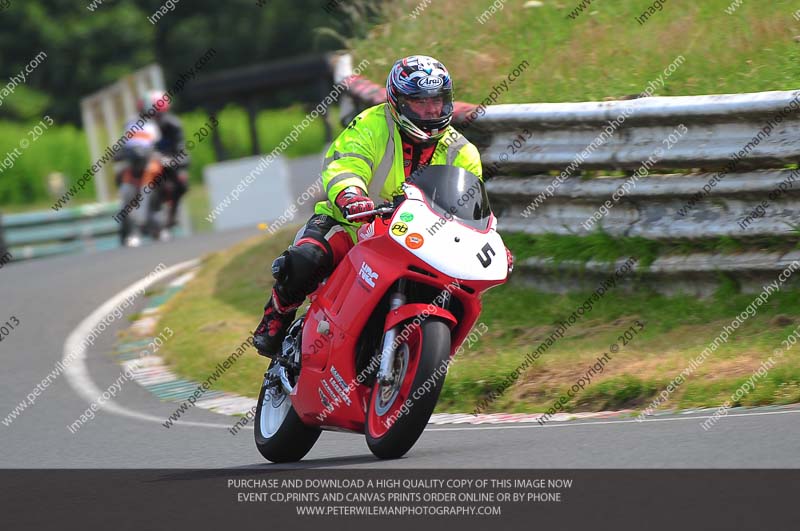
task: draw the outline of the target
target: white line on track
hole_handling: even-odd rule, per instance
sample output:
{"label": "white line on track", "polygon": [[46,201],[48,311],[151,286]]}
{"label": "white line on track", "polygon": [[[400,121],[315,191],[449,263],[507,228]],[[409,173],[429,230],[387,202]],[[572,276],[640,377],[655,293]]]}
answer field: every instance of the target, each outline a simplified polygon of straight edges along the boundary
{"label": "white line on track", "polygon": [[[198,265],[199,260],[195,259],[179,263],[149,277],[143,279],[125,288],[104,303],[81,322],[70,334],[64,344],[63,354],[64,374],[68,382],[75,392],[90,403],[96,402],[103,392],[95,385],[89,373],[86,362],[86,348],[81,346],[84,338],[88,335],[93,328],[126,299],[138,291],[142,291],[157,282]],[[138,420],[163,424],[164,418],[132,410],[118,404],[111,399],[102,403],[98,406],[105,411],[118,415]],[[172,427],[184,426],[229,429],[231,425],[181,420]],[[68,355],[72,352],[72,361],[68,361]],[[251,425],[245,428],[252,429]]]}
{"label": "white line on track", "polygon": [[[554,428],[563,427],[578,427],[592,425],[617,424],[625,424],[632,423],[643,424],[657,422],[686,421],[712,418],[711,414],[703,416],[695,416],[675,417],[646,419],[640,422],[634,419],[625,420],[593,421],[582,422],[577,420],[575,421],[568,421],[558,424],[546,424],[542,426],[537,423],[530,425],[512,425],[480,426],[449,428],[429,428],[425,432],[444,431],[489,430],[506,429]],[[800,409],[791,409],[793,410],[753,412],[732,414],[728,414],[726,418],[789,414],[796,414],[800,413]]]}

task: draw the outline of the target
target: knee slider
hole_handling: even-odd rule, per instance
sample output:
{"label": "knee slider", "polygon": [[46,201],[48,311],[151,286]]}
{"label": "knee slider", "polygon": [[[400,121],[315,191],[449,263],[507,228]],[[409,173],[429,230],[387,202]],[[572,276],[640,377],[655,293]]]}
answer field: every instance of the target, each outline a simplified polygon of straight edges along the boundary
{"label": "knee slider", "polygon": [[283,280],[288,291],[297,297],[304,297],[316,288],[320,281],[330,273],[331,256],[318,246],[310,243],[302,243],[297,246],[292,246],[284,253],[286,257],[284,261]]}

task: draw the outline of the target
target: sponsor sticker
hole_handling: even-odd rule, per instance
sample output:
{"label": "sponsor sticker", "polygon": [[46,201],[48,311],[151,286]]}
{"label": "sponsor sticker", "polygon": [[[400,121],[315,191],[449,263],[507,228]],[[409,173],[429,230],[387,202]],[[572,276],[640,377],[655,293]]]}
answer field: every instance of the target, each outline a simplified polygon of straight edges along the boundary
{"label": "sponsor sticker", "polygon": [[375,280],[379,278],[379,274],[373,271],[372,267],[367,264],[366,262],[362,262],[360,273],[360,277],[362,281],[372,288],[376,287],[375,286]]}
{"label": "sponsor sticker", "polygon": [[396,222],[391,228],[392,234],[396,236],[401,236],[405,235],[408,230],[408,224],[401,222]]}
{"label": "sponsor sticker", "polygon": [[[331,369],[331,373],[344,391],[347,393],[350,389],[343,378],[332,364]],[[348,405],[351,403],[347,400]]]}
{"label": "sponsor sticker", "polygon": [[414,219],[414,215],[412,213],[408,212],[402,212],[399,217],[402,221],[407,223],[412,221]]}
{"label": "sponsor sticker", "polygon": [[328,380],[333,388],[335,389],[337,394],[348,406],[352,403],[346,391],[347,387],[346,385],[342,388],[335,378],[329,378]]}
{"label": "sponsor sticker", "polygon": [[436,76],[427,76],[422,78],[418,82],[418,86],[425,89],[431,89],[439,87],[443,84],[443,80]]}
{"label": "sponsor sticker", "polygon": [[364,224],[359,230],[360,239],[364,239],[371,238],[374,234],[374,223]]}
{"label": "sponsor sticker", "polygon": [[417,249],[421,247],[424,243],[424,239],[422,235],[418,233],[412,233],[407,236],[405,240],[406,246],[412,249]]}
{"label": "sponsor sticker", "polygon": [[331,388],[327,382],[324,379],[320,381],[327,392],[327,393],[336,405],[340,404],[340,400],[337,395]]}
{"label": "sponsor sticker", "polygon": [[322,404],[326,409],[330,409],[331,405],[330,402],[326,396],[323,392],[322,389],[318,388],[319,396]]}

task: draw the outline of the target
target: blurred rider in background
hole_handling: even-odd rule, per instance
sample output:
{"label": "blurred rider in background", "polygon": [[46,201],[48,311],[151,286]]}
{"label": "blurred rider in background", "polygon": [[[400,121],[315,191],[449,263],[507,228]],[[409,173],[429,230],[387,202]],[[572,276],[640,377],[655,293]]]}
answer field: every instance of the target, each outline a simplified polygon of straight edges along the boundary
{"label": "blurred rider in background", "polygon": [[172,98],[163,92],[151,91],[139,100],[138,109],[140,113],[145,113],[149,110],[155,110],[154,121],[160,132],[160,137],[157,141],[155,148],[162,156],[162,163],[164,167],[164,181],[168,191],[169,207],[167,222],[167,228],[173,227],[176,223],[176,215],[180,200],[188,189],[188,169],[190,158],[186,149],[184,133],[180,119],[169,111]]}
{"label": "blurred rider in background", "polygon": [[[180,200],[188,189],[188,167],[190,159],[186,149],[183,128],[178,117],[169,112],[171,97],[163,92],[150,91],[136,102],[139,115],[126,123],[124,133],[130,136],[114,160],[122,162],[116,174],[116,182],[120,189],[122,209],[117,218],[122,223],[121,232],[123,244],[135,246],[139,244],[138,230],[142,229],[156,239],[169,239],[169,229],[176,224],[176,215]],[[153,209],[158,210],[163,202],[167,203],[166,220],[161,227],[155,222]],[[149,188],[139,197],[143,184],[151,181],[156,189]],[[146,120],[142,128],[133,126],[142,119]]]}
{"label": "blurred rider in background", "polygon": [[[150,196],[139,195],[144,181],[152,179],[163,171],[156,159],[156,144],[160,138],[159,126],[149,120],[140,128],[135,126],[138,118],[133,118],[125,124],[124,134],[130,134],[122,149],[114,157],[116,164],[115,181],[119,189],[121,211],[114,217],[120,224],[121,245],[135,247],[141,244],[141,232],[153,226],[150,204]],[[157,237],[161,234],[150,234]]]}

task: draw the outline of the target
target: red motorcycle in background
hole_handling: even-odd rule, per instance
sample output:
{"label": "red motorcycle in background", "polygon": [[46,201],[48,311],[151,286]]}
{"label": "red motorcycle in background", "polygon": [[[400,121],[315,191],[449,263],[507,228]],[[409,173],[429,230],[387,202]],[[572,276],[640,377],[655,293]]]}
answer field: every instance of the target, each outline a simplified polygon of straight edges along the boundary
{"label": "red motorcycle in background", "polygon": [[315,443],[323,429],[364,433],[371,452],[379,458],[398,458],[410,450],[424,430],[439,398],[450,360],[479,317],[483,292],[506,281],[511,267],[482,181],[464,169],[448,166],[428,166],[412,182],[404,184],[404,196],[393,205],[382,205],[373,211],[348,217],[353,220],[374,214],[379,216],[358,230],[358,242],[330,276],[311,294],[309,310],[292,324],[283,343],[281,353],[272,360],[264,378],[257,406],[254,429],[256,446],[265,458],[276,463],[301,460]]}

